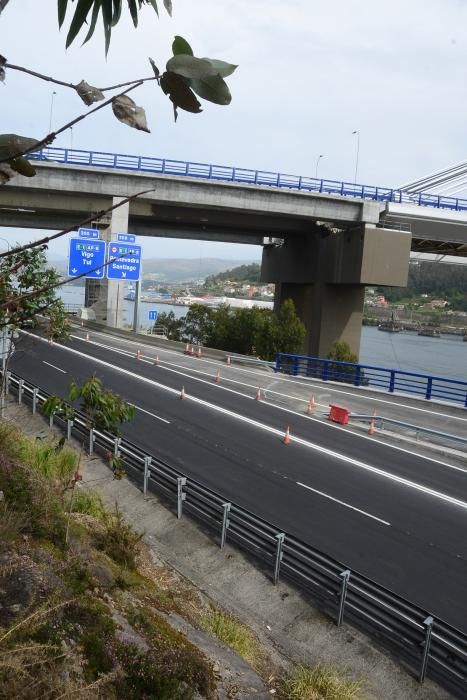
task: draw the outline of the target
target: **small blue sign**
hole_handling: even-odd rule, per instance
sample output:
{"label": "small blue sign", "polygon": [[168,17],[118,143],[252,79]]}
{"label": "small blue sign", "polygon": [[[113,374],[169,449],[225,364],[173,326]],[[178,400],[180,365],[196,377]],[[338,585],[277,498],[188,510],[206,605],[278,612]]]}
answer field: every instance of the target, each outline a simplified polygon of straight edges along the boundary
{"label": "small blue sign", "polygon": [[88,238],[99,239],[99,230],[96,229],[80,228],[78,230],[78,236],[81,238]]}
{"label": "small blue sign", "polygon": [[148,320],[151,321],[157,321],[158,315],[158,311],[156,310],[149,310],[148,313]]}
{"label": "small blue sign", "polygon": [[136,241],[136,236],[131,234],[118,234],[116,239],[120,242],[131,243],[135,243]]}
{"label": "small blue sign", "polygon": [[141,270],[141,246],[137,245],[131,245],[120,243],[112,242],[108,244],[108,259],[109,263],[107,267],[107,275],[108,279],[135,281],[140,280]]}
{"label": "small blue sign", "polygon": [[78,239],[74,238],[70,240],[68,266],[68,276],[73,277],[86,273],[86,277],[102,279],[104,278],[106,251],[106,245],[104,241],[99,240],[91,241],[84,239]]}

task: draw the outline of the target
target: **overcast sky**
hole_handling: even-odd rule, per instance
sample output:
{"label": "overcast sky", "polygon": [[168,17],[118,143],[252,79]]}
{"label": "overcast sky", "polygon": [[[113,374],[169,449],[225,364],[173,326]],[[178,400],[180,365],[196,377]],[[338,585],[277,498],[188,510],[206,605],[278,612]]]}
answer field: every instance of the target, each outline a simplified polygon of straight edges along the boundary
{"label": "overcast sky", "polygon": [[[65,52],[65,31],[58,32],[55,0],[12,0],[0,17],[0,52],[10,61],[76,84],[81,78],[101,87],[150,74],[148,55],[162,68],[169,57],[172,38],[176,33],[188,38],[196,55],[220,58],[240,65],[236,73],[228,79],[234,99],[228,108],[207,104],[199,116],[182,112],[174,125],[170,102],[151,83],[132,93],[136,102],[146,108],[151,135],[121,125],[108,110],[103,110],[73,128],[72,145],[76,148],[208,162],[315,176],[317,156],[324,155],[319,164],[319,176],[353,181],[356,162],[356,129],[360,132],[359,182],[394,187],[465,159],[467,95],[467,3],[463,0],[370,0],[173,0],[174,14],[171,20],[162,9],[159,21],[150,7],[143,9],[139,28],[135,31],[127,13],[114,31],[107,61],[101,31],[82,49],[78,41]],[[52,125],[57,128],[84,110],[83,105],[73,92],[10,70],[5,85],[0,85],[2,133],[12,132],[40,138],[48,132],[52,92],[55,88]],[[146,255],[165,257],[215,257],[251,259],[259,257],[259,248],[161,239],[144,240]],[[29,239],[32,234],[3,229],[1,233],[11,239]],[[60,136],[55,145],[71,147],[70,131]],[[52,250],[63,255],[64,241]]]}

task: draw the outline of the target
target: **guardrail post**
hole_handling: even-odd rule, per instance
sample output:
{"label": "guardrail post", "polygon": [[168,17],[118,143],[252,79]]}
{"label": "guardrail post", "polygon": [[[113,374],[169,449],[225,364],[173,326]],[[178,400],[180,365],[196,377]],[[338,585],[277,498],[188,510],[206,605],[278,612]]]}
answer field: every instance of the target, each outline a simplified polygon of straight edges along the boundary
{"label": "guardrail post", "polygon": [[224,548],[226,540],[227,532],[230,524],[229,515],[231,507],[231,503],[226,502],[222,505],[223,509],[222,528],[220,546],[221,549]]}
{"label": "guardrail post", "polygon": [[427,384],[425,397],[427,400],[431,399],[432,393],[432,379],[430,376],[427,380]]}
{"label": "guardrail post", "polygon": [[52,428],[53,426],[54,417],[54,413],[53,412],[50,414],[49,421],[49,428]]}
{"label": "guardrail post", "polygon": [[143,489],[143,495],[146,496],[147,494],[148,484],[150,471],[150,467],[152,459],[150,456],[145,456],[144,461],[144,466]]}
{"label": "guardrail post", "polygon": [[67,440],[70,440],[71,438],[71,433],[74,422],[70,419],[67,419]]}
{"label": "guardrail post", "polygon": [[121,443],[121,438],[117,437],[115,437],[114,442],[114,457],[119,457],[120,455],[120,450],[119,450]]}
{"label": "guardrail post", "polygon": [[348,583],[350,578],[351,572],[350,570],[346,570],[341,572],[340,576],[342,579],[341,586],[339,607],[337,619],[337,626],[341,626],[343,622],[345,605],[347,593]]}
{"label": "guardrail post", "polygon": [[325,381],[328,379],[329,375],[329,363],[325,360],[323,361],[322,376],[322,380]]}
{"label": "guardrail post", "polygon": [[89,455],[93,454],[94,441],[95,439],[94,434],[94,430],[92,427],[89,432]]}
{"label": "guardrail post", "polygon": [[34,415],[36,412],[38,400],[38,391],[39,391],[37,387],[33,387],[32,400],[32,414]]}
{"label": "guardrail post", "polygon": [[276,550],[274,572],[274,585],[277,585],[278,581],[279,581],[280,567],[282,559],[282,550],[285,537],[285,533],[279,533],[275,536],[276,538]]}
{"label": "guardrail post", "polygon": [[360,386],[361,378],[361,369],[360,365],[357,365],[355,374],[355,378],[354,385],[358,387]]}
{"label": "guardrail post", "polygon": [[390,375],[389,388],[389,392],[393,393],[394,392],[395,384],[395,371],[393,370],[391,370]]}
{"label": "guardrail post", "polygon": [[296,376],[298,375],[299,371],[299,362],[297,358],[294,358],[293,367],[293,375]]}
{"label": "guardrail post", "polygon": [[186,495],[183,490],[183,488],[186,484],[186,477],[178,477],[177,480],[177,518],[180,519],[182,515],[183,509],[183,503],[186,499]]}
{"label": "guardrail post", "polygon": [[18,404],[21,404],[22,402],[23,390],[24,383],[24,379],[19,379],[18,382]]}
{"label": "guardrail post", "polygon": [[11,372],[7,370],[6,377],[5,394],[8,394],[10,390]]}
{"label": "guardrail post", "polygon": [[425,627],[425,636],[424,645],[421,668],[420,670],[419,679],[420,684],[424,682],[428,665],[429,659],[429,655],[431,643],[431,639],[433,624],[434,620],[432,616],[428,616],[423,623]]}

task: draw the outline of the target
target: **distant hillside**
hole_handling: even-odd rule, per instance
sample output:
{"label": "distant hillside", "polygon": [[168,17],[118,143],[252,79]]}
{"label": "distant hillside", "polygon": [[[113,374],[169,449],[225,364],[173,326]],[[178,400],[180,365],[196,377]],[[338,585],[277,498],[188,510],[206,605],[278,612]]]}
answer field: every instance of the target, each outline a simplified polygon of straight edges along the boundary
{"label": "distant hillside", "polygon": [[214,275],[208,276],[205,281],[206,286],[214,286],[220,283],[228,281],[236,282],[253,283],[259,282],[260,276],[260,265],[257,263],[247,263],[226,270]]}

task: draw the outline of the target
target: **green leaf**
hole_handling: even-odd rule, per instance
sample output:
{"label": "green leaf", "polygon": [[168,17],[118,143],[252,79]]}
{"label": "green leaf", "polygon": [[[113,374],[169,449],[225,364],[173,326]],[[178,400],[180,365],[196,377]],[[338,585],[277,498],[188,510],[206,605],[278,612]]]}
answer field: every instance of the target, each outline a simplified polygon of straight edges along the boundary
{"label": "green leaf", "polygon": [[32,138],[20,136],[15,134],[0,134],[0,160],[4,160],[11,157],[12,158],[34,148],[35,145],[39,143],[38,140]]}
{"label": "green leaf", "polygon": [[187,41],[183,37],[176,35],[172,44],[172,50],[174,56],[180,54],[189,55],[193,56],[193,52],[191,47]]}
{"label": "green leaf", "polygon": [[136,2],[136,0],[128,0],[128,4],[133,22],[133,23],[135,27],[136,28],[138,24],[138,8]]}
{"label": "green leaf", "polygon": [[160,74],[160,72],[156,65],[154,61],[151,57],[149,57],[149,61],[156,77],[157,78],[159,78]]}
{"label": "green leaf", "polygon": [[66,48],[68,48],[74,40],[79,32],[85,21],[90,10],[94,3],[94,0],[78,0],[77,6],[68,33],[66,43]]}
{"label": "green leaf", "polygon": [[233,73],[237,69],[238,65],[228,63],[220,60],[203,57],[203,60],[208,61],[212,64],[217,74],[223,78],[227,77]]}
{"label": "green leaf", "polygon": [[95,0],[95,4],[94,4],[92,16],[90,24],[89,30],[83,42],[83,46],[91,38],[94,32],[96,25],[100,9],[101,9],[101,0]]}
{"label": "green leaf", "polygon": [[8,161],[10,167],[18,173],[26,177],[33,177],[36,175],[36,171],[34,167],[30,164],[28,160],[22,157],[18,157],[18,158]]}
{"label": "green leaf", "polygon": [[164,6],[170,17],[171,15],[172,17],[172,0],[164,0]]}
{"label": "green leaf", "polygon": [[174,105],[174,114],[176,119],[176,111],[177,107],[192,113],[198,113],[202,111],[200,104],[190,87],[189,81],[176,73],[166,72],[161,77],[160,84],[164,93],[169,95],[170,99]]}
{"label": "green leaf", "polygon": [[157,0],[149,0],[149,2],[155,11],[157,16],[159,16],[159,13],[157,4]]}
{"label": "green leaf", "polygon": [[202,98],[216,104],[224,106],[230,104],[232,98],[228,87],[224,80],[218,75],[206,78],[205,80],[191,79],[190,84],[195,93]]}
{"label": "green leaf", "polygon": [[60,29],[62,25],[65,18],[67,7],[68,0],[58,0],[58,17],[59,27]]}
{"label": "green leaf", "polygon": [[169,59],[166,65],[167,71],[175,73],[189,79],[194,78],[199,79],[203,79],[212,75],[216,75],[216,71],[213,65],[208,61],[185,54],[178,54]]}
{"label": "green leaf", "polygon": [[121,16],[122,6],[122,0],[113,0],[113,4],[114,8],[112,20],[112,26],[115,26],[119,21]]}

